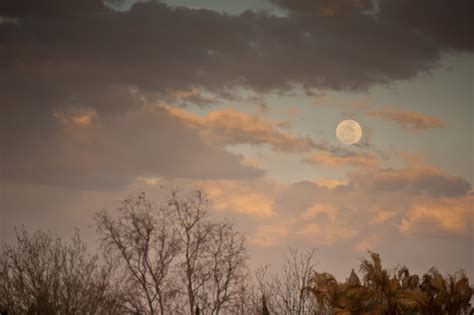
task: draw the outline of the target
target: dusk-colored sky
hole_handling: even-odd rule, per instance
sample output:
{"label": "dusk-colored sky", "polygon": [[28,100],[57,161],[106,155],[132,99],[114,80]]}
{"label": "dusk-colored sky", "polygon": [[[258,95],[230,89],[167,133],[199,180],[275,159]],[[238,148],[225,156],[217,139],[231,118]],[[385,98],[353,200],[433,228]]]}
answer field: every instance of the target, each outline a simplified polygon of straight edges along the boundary
{"label": "dusk-colored sky", "polygon": [[[92,248],[98,247],[92,214],[142,190],[157,201],[173,187],[202,189],[211,200],[215,215],[231,219],[247,237],[252,267],[268,263],[279,266],[287,247],[316,248],[317,267],[343,280],[369,249],[380,253],[387,267],[407,264],[415,272],[425,272],[435,264],[444,273],[465,269],[474,278],[473,142],[473,0],[176,0],[141,2],[116,0],[58,1],[5,0],[0,2],[0,205],[0,241],[12,241],[15,226],[25,225],[28,230],[47,229],[68,237],[76,226]],[[359,143],[345,146],[335,136],[338,123],[346,119],[356,120],[362,127],[363,136]]]}

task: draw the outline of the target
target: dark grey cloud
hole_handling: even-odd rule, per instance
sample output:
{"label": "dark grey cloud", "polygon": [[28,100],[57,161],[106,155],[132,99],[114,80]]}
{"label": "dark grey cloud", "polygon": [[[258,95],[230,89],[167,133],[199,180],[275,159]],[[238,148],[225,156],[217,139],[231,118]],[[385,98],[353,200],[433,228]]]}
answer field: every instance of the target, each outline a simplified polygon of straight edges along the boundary
{"label": "dark grey cloud", "polygon": [[[270,0],[276,5],[286,10],[290,16],[309,20],[316,25],[328,28],[335,32],[358,36],[365,32],[364,27],[372,25],[377,27],[388,36],[395,35],[396,37],[386,39],[401,45],[408,44],[402,40],[398,42],[400,34],[405,33],[407,40],[410,33],[418,33],[417,36],[430,38],[440,48],[450,48],[456,50],[473,51],[474,45],[472,38],[472,32],[474,13],[474,2],[469,0],[458,0],[454,1],[444,0],[340,0],[336,1],[328,0]],[[383,43],[375,36],[378,45]],[[378,30],[374,30],[373,35],[377,36]],[[421,42],[418,48],[424,48]],[[349,30],[348,26],[352,26]]]}
{"label": "dark grey cloud", "polygon": [[[238,16],[223,15],[209,10],[195,10],[182,7],[174,8],[158,2],[137,3],[127,12],[116,12],[97,1],[66,1],[67,5],[59,6],[52,0],[28,5],[27,1],[7,0],[0,8],[0,15],[19,17],[20,25],[3,25],[0,29],[4,63],[9,65],[7,72],[23,70],[47,80],[62,80],[62,85],[94,85],[121,84],[138,86],[144,90],[183,89],[195,86],[217,91],[242,86],[257,90],[287,89],[296,83],[310,89],[365,89],[372,85],[411,78],[432,68],[445,48],[472,50],[470,46],[455,44],[451,45],[427,27],[415,26],[398,18],[397,7],[388,0],[380,4],[381,11],[378,15],[366,13],[371,7],[371,1],[307,1],[273,0],[276,4],[289,10],[288,17],[279,17],[247,11]],[[459,31],[461,37],[468,35],[469,28],[455,27],[456,22],[446,18],[444,28]],[[429,11],[433,18],[442,13]],[[463,5],[447,11],[463,10]],[[422,7],[415,0],[414,9]]]}
{"label": "dark grey cloud", "polygon": [[92,0],[83,0],[79,1],[71,0],[60,1],[56,0],[36,1],[23,0],[9,1],[10,0],[0,2],[0,9],[1,15],[6,16],[29,17],[49,17],[69,15],[79,15],[97,11],[104,8],[102,1]]}
{"label": "dark grey cloud", "polygon": [[328,0],[271,0],[275,4],[286,10],[291,14],[319,17],[328,17],[339,18],[370,11],[374,9],[374,2],[371,0],[340,0],[336,1]]}
{"label": "dark grey cloud", "polygon": [[474,10],[474,2],[469,0],[457,0],[453,1],[445,0],[384,0],[379,0],[380,11],[382,18],[394,21],[406,27],[429,35],[439,44],[449,48],[463,50],[472,52],[474,48],[473,32]]}
{"label": "dark grey cloud", "polygon": [[[202,9],[174,8],[159,2],[135,3],[128,12],[115,11],[98,0],[76,1],[45,1],[5,0],[0,2],[0,16],[16,23],[0,23],[0,106],[2,178],[53,184],[79,186],[100,182],[99,186],[126,183],[130,177],[143,173],[176,176],[244,177],[259,175],[260,171],[241,166],[239,158],[209,145],[164,111],[136,120],[134,125],[127,125],[124,120],[145,111],[143,95],[150,101],[158,99],[166,100],[183,94],[175,91],[203,91],[229,98],[235,88],[247,88],[258,92],[290,90],[295,84],[307,89],[366,89],[373,85],[411,78],[424,71],[428,71],[437,63],[442,52],[455,50],[472,51],[472,46],[462,44],[462,40],[448,40],[450,34],[440,33],[429,24],[408,18],[403,21],[396,9],[382,0],[378,14],[367,14],[373,8],[368,1],[343,1],[335,8],[320,10],[322,4],[335,3],[327,1],[272,1],[289,12],[287,16],[277,16],[249,11],[233,16]],[[88,135],[92,142],[78,143],[73,149],[70,138],[84,132],[65,133],[65,126],[55,114],[74,115],[84,110],[93,112],[97,120],[91,126],[100,128]],[[447,30],[461,32],[457,38],[462,38],[470,30],[455,26],[452,16],[459,9],[463,17],[470,12],[462,5],[450,7],[445,23]],[[442,18],[443,11],[429,9],[425,12],[433,18]],[[144,132],[148,123],[151,127],[153,138]],[[203,98],[198,96],[196,101],[202,106]],[[141,91],[137,97],[130,90]]]}
{"label": "dark grey cloud", "polygon": [[[85,189],[100,189],[117,188],[132,183],[137,177],[164,176],[201,179],[212,178],[249,178],[261,176],[263,171],[252,167],[243,165],[241,157],[205,143],[203,139],[181,121],[175,118],[163,107],[143,107],[116,115],[104,115],[103,111],[97,111],[92,107],[87,107],[88,103],[80,103],[85,105],[81,109],[77,106],[67,107],[32,107],[14,112],[15,118],[12,122],[7,123],[11,117],[1,117],[5,127],[0,140],[2,146],[0,179],[8,181],[29,183]],[[116,94],[116,103],[120,105],[121,100],[127,100],[125,92],[118,89],[112,89]],[[112,100],[110,95],[106,97],[102,96],[103,105]]]}

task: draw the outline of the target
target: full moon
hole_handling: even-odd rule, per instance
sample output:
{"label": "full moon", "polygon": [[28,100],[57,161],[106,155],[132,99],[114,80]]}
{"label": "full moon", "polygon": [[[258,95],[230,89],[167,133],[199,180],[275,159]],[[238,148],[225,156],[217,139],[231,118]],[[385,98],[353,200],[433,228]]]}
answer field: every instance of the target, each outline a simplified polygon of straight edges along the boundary
{"label": "full moon", "polygon": [[346,145],[350,145],[355,144],[359,142],[362,136],[362,129],[360,125],[357,121],[353,120],[342,120],[338,125],[336,129],[336,135],[340,142]]}

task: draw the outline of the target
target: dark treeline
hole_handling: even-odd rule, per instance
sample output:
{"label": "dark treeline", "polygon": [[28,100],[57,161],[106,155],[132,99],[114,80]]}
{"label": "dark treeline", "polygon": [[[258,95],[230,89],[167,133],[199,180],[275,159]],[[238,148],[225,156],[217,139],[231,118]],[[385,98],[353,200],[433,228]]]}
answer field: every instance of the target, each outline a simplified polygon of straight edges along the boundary
{"label": "dark treeline", "polygon": [[406,266],[390,270],[383,268],[379,254],[370,253],[370,259],[362,260],[359,276],[353,270],[345,282],[337,282],[333,275],[316,270],[314,251],[302,252],[290,248],[280,273],[269,275],[265,266],[252,273],[247,266],[248,257],[244,238],[231,223],[214,218],[209,211],[209,204],[199,190],[188,194],[172,193],[163,204],[156,204],[146,198],[144,194],[125,199],[112,213],[104,211],[96,213],[95,220],[101,245],[98,255],[90,255],[77,230],[72,239],[65,241],[48,232],[39,231],[29,235],[23,228],[16,230],[17,238],[15,244],[4,244],[0,255],[0,313],[5,314],[248,314],[337,314],[344,315],[373,314],[474,314],[471,302],[473,291],[464,272],[445,276],[433,268],[423,275],[411,274]]}

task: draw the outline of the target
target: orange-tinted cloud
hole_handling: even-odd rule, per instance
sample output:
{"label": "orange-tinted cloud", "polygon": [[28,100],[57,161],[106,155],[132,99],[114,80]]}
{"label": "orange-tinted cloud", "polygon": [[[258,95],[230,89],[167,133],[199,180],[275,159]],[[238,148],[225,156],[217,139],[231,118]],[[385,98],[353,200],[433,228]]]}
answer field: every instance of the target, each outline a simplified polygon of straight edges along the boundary
{"label": "orange-tinted cloud", "polygon": [[247,182],[223,180],[217,181],[208,181],[203,187],[203,189],[212,203],[213,207],[219,210],[225,210],[237,213],[249,215],[262,218],[267,218],[275,215],[274,204],[274,196],[270,193],[263,191],[258,191]]}
{"label": "orange-tinted cloud", "polygon": [[85,107],[80,107],[76,108],[70,108],[66,111],[62,111],[54,112],[53,116],[62,123],[67,124],[73,124],[81,126],[86,126],[92,124],[93,120],[97,119],[97,114],[96,110],[91,108]]}
{"label": "orange-tinted cloud", "polygon": [[297,244],[309,246],[344,246],[356,252],[375,250],[385,242],[401,235],[419,234],[446,235],[444,234],[467,235],[471,230],[473,220],[472,203],[474,196],[470,194],[470,186],[459,189],[459,183],[464,181],[422,161],[418,158],[404,154],[406,166],[396,169],[377,169],[368,171],[347,173],[349,179],[329,180],[323,178],[290,184],[266,179],[248,180],[208,180],[201,186],[208,195],[215,210],[246,215],[235,217],[243,220],[252,245],[265,247]]}
{"label": "orange-tinted cloud", "polygon": [[190,127],[197,130],[207,139],[215,143],[222,144],[246,144],[261,145],[266,144],[270,146],[273,150],[285,152],[304,152],[310,150],[314,144],[312,140],[308,138],[292,135],[291,133],[279,131],[276,127],[277,123],[274,124],[257,116],[240,112],[234,109],[222,109],[211,111],[205,116],[200,116],[179,108],[167,107],[167,109],[170,113],[184,122]]}
{"label": "orange-tinted cloud", "polygon": [[368,114],[373,117],[377,117],[396,124],[406,129],[417,131],[421,130],[425,130],[435,128],[441,128],[446,126],[445,122],[435,117],[428,115],[415,112],[407,111],[402,111],[388,108],[386,109],[369,111]]}
{"label": "orange-tinted cloud", "polygon": [[269,247],[267,246],[284,245],[287,241],[287,237],[289,233],[288,227],[285,225],[280,224],[276,225],[262,225],[258,227],[256,231],[254,236],[250,239],[250,243],[258,246]]}
{"label": "orange-tinted cloud", "polygon": [[145,184],[151,186],[155,186],[161,183],[161,182],[160,178],[151,176],[153,177],[138,177],[137,180],[144,183]]}
{"label": "orange-tinted cloud", "polygon": [[347,179],[340,179],[322,178],[318,178],[320,179],[315,180],[315,182],[317,185],[329,188],[334,188],[338,186],[347,185],[348,181]]}
{"label": "orange-tinted cloud", "polygon": [[249,214],[252,222],[260,224],[265,219],[263,226],[259,225],[249,233],[253,246],[279,246],[283,244],[299,244],[327,246],[349,246],[355,253],[375,249],[384,242],[400,234],[429,233],[435,235],[468,233],[473,220],[471,186],[464,179],[451,175],[413,155],[401,154],[406,163],[403,167],[390,169],[378,167],[347,173],[348,178],[333,180],[322,178],[292,184],[266,180],[212,181],[208,186],[210,197],[218,210],[226,210],[233,213]]}
{"label": "orange-tinted cloud", "polygon": [[377,166],[380,164],[380,160],[374,155],[367,153],[350,153],[343,155],[337,155],[331,152],[327,151],[320,151],[306,158],[306,161],[310,163],[315,165],[332,167],[337,168],[346,167],[350,166],[353,167],[372,168]]}
{"label": "orange-tinted cloud", "polygon": [[374,251],[376,248],[377,244],[381,241],[382,237],[379,235],[370,235],[357,243],[353,245],[353,250],[357,252],[361,252]]}
{"label": "orange-tinted cloud", "polygon": [[439,231],[456,234],[463,234],[472,231],[474,220],[474,213],[473,209],[474,195],[467,195],[455,198],[431,199],[416,201],[403,219],[399,227],[401,232],[407,234],[416,234],[435,233]]}
{"label": "orange-tinted cloud", "polygon": [[397,212],[392,210],[393,211],[385,210],[378,210],[374,215],[369,222],[369,224],[374,224],[374,225],[378,224],[382,224],[388,221],[397,216]]}

